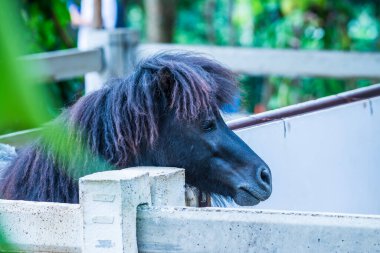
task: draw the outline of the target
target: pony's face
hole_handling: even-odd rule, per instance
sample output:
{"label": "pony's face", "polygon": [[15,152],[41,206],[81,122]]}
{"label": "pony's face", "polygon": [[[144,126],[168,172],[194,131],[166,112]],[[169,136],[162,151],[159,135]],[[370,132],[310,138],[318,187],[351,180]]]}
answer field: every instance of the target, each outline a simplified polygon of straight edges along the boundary
{"label": "pony's face", "polygon": [[251,205],[255,205],[262,201],[266,200],[271,194],[272,189],[271,182],[271,173],[269,168],[263,160],[252,150],[234,133],[227,127],[218,110],[208,115],[202,115],[196,120],[190,121],[179,120],[172,114],[162,117],[160,121],[159,136],[153,149],[156,165],[163,166],[184,167],[186,171],[186,182],[198,188],[203,191],[216,193],[232,197],[237,204],[245,206]]}

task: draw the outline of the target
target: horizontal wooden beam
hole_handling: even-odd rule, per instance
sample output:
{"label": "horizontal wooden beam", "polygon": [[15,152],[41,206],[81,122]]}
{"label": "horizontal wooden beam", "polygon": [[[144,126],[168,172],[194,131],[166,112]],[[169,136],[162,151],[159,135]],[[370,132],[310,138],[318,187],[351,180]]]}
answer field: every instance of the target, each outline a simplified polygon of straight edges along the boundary
{"label": "horizontal wooden beam", "polygon": [[[303,76],[337,78],[368,78],[373,79],[380,78],[380,53],[367,53],[332,51],[320,51],[248,48],[209,46],[179,45],[171,44],[141,44],[138,48],[137,53],[138,59],[144,58],[148,56],[159,52],[184,50],[201,53],[209,56],[221,62],[237,73],[256,75],[273,75],[293,77]],[[97,48],[84,51],[73,49],[29,55],[21,58],[30,66],[37,67],[35,77],[41,80],[63,80],[79,76],[92,71],[101,71],[105,67],[102,58],[102,49]]]}
{"label": "horizontal wooden beam", "polygon": [[84,51],[81,51],[77,49],[71,49],[30,55],[19,58],[25,63],[28,68],[35,68],[35,72],[30,74],[38,80],[41,81],[51,80],[49,81],[56,81],[68,79],[83,75],[90,72],[103,70],[103,55],[101,47]]}
{"label": "horizontal wooden beam", "polygon": [[248,209],[170,207],[145,207],[139,207],[137,218],[137,236],[139,252],[243,252],[341,252],[345,251],[360,252],[364,251],[375,252],[380,250],[379,236],[380,232],[380,216],[369,216],[296,212],[282,211],[264,211]]}
{"label": "horizontal wooden beam", "polygon": [[4,143],[13,146],[18,147],[24,145],[29,142],[37,138],[41,133],[42,128],[34,128],[36,129],[32,129],[15,132],[3,135],[0,136],[0,143]]}
{"label": "horizontal wooden beam", "polygon": [[174,51],[183,50],[197,52],[207,55],[226,65],[234,72],[253,75],[271,75],[291,77],[297,77],[301,76],[310,77],[322,77],[343,79],[352,78],[368,78],[373,79],[380,78],[380,53],[364,53],[354,52],[332,51],[295,50],[283,49],[266,49],[235,47],[205,46],[166,44],[143,44],[138,47],[138,55],[140,59],[156,53],[166,51]]}

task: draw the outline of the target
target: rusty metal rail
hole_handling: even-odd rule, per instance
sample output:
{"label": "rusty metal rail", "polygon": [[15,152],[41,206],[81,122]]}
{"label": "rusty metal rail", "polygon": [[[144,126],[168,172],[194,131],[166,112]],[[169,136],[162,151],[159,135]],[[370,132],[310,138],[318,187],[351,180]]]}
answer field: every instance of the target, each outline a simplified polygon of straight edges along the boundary
{"label": "rusty metal rail", "polygon": [[294,116],[328,108],[352,102],[360,100],[368,99],[373,97],[380,96],[380,84],[376,84],[368,87],[357,89],[318,99],[274,110],[230,121],[226,124],[231,128],[229,129],[235,130],[264,123],[288,117]]}

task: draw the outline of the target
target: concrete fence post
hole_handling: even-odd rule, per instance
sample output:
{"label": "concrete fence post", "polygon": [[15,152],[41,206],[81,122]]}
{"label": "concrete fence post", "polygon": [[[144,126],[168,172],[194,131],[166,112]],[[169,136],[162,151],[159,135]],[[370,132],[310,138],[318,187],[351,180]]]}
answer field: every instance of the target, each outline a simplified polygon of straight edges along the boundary
{"label": "concrete fence post", "polygon": [[96,173],[81,178],[79,182],[80,194],[80,204],[82,209],[83,225],[83,237],[82,252],[95,252],[129,253],[138,252],[137,246],[136,227],[136,217],[138,205],[143,204],[162,206],[185,206],[185,195],[184,191],[185,179],[185,174],[184,169],[161,167],[136,167],[122,170],[108,171]]}
{"label": "concrete fence post", "polygon": [[136,167],[130,168],[124,170],[131,171],[137,171],[149,173],[150,183],[151,198],[151,202],[153,206],[185,206],[185,170],[177,168],[169,167]]}
{"label": "concrete fence post", "polygon": [[130,253],[138,252],[137,246],[136,229],[136,214],[138,204],[151,204],[150,185],[148,173],[136,170],[134,171],[123,170],[119,171],[109,171],[92,174],[81,178],[79,182],[80,192],[80,203],[82,207],[83,223],[83,239],[82,252],[97,253],[95,252]]}

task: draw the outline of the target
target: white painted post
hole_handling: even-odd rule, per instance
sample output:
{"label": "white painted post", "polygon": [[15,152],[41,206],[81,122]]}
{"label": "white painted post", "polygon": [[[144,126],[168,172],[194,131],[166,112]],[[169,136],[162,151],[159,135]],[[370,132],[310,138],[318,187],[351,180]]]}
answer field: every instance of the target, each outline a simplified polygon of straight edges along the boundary
{"label": "white painted post", "polygon": [[104,46],[105,54],[105,58],[107,70],[105,71],[107,72],[105,78],[114,77],[122,77],[130,73],[136,61],[136,50],[139,39],[138,32],[134,30],[126,29],[114,29],[116,30],[107,31],[107,35],[108,37],[106,43],[108,43]]}
{"label": "white painted post", "polygon": [[83,221],[83,239],[82,252],[86,252],[97,253],[95,252],[129,253],[138,252],[136,234],[136,209],[139,204],[151,204],[150,185],[148,173],[139,171],[118,170],[95,173],[81,178],[79,182],[80,192],[80,203],[82,207]]}
{"label": "white painted post", "polygon": [[[104,67],[101,71],[94,73],[96,77],[91,79],[91,85],[86,83],[86,92],[89,91],[100,88],[111,78],[124,77],[131,72],[136,61],[136,50],[139,40],[138,31],[124,28],[118,28],[120,29],[108,30],[95,30],[89,33],[90,48],[96,48],[100,47],[103,48],[103,57]],[[94,89],[90,87],[95,87]]]}

